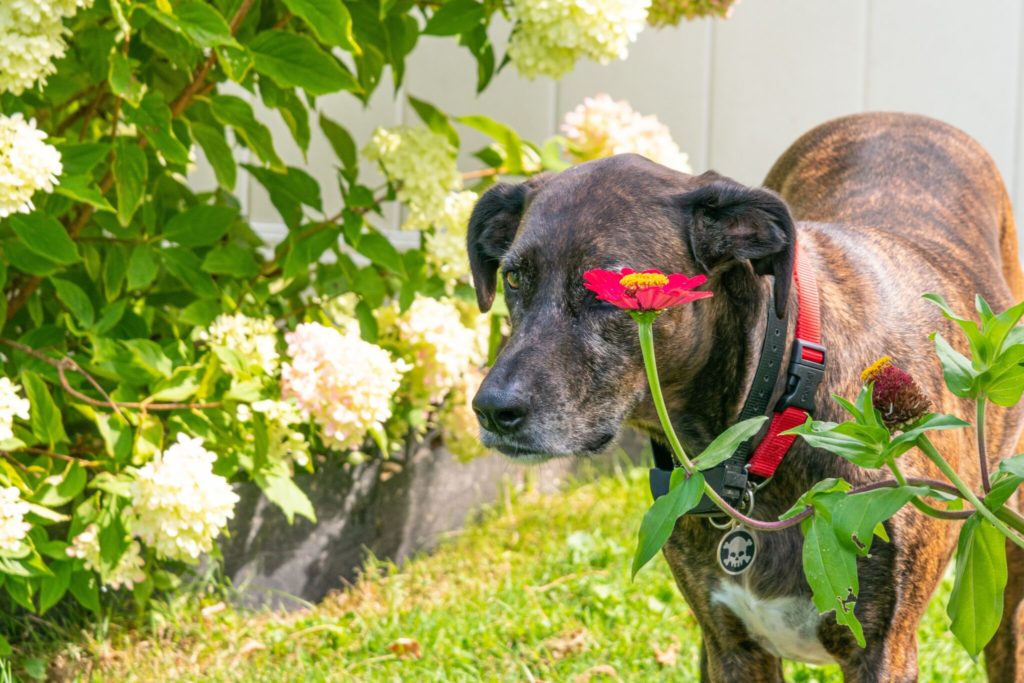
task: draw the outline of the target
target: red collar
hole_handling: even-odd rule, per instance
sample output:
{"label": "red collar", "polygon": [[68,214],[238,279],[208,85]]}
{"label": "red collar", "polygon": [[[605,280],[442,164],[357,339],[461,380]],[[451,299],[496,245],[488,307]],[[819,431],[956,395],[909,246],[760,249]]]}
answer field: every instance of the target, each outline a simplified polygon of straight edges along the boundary
{"label": "red collar", "polygon": [[[772,477],[794,441],[795,436],[780,434],[802,423],[814,412],[815,395],[825,373],[826,352],[820,340],[820,311],[818,289],[813,269],[797,246],[794,257],[795,263],[794,281],[797,293],[798,307],[795,333],[786,376],[786,389],[774,406],[768,429],[752,453],[753,440],[742,445],[730,459],[704,472],[707,482],[731,504],[739,506],[751,484],[748,480],[751,475],[764,479]],[[782,362],[785,344],[776,342],[776,337],[784,340],[787,332],[786,318],[778,319],[769,311],[764,343],[751,389],[740,414],[740,420],[763,414],[777,382],[778,368]],[[650,471],[650,484],[653,497],[657,498],[668,492],[674,459],[667,447],[652,440],[652,449],[656,467]],[[720,512],[706,496],[689,514],[718,516]]]}
{"label": "red collar", "polygon": [[798,299],[798,311],[795,334],[787,378],[787,390],[777,404],[768,431],[754,452],[748,464],[749,473],[766,479],[773,475],[795,439],[795,435],[780,435],[785,431],[804,423],[814,410],[814,397],[823,375],[826,361],[825,348],[821,345],[819,292],[813,269],[797,246],[795,253],[795,282]]}

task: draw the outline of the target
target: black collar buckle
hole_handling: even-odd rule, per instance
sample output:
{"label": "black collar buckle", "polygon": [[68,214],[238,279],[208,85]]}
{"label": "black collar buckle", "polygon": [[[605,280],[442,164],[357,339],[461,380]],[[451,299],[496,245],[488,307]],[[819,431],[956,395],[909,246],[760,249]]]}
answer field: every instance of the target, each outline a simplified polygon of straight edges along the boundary
{"label": "black collar buckle", "polygon": [[[815,396],[824,376],[826,356],[826,350],[824,346],[797,338],[793,342],[791,355],[787,373],[787,384],[785,392],[780,398],[775,407],[775,412],[781,412],[787,408],[794,407],[813,414],[815,406]],[[818,352],[822,358],[821,362],[808,359],[803,352],[807,349]]]}

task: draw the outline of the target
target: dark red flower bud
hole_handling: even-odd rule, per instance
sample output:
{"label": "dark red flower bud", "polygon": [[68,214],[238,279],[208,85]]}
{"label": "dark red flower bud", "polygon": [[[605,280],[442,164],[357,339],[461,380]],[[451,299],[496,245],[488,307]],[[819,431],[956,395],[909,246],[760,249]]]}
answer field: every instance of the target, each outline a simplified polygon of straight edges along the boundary
{"label": "dark red flower bud", "polygon": [[873,405],[880,412],[884,424],[892,431],[905,428],[927,413],[931,407],[931,402],[910,374],[893,364],[890,356],[884,356],[863,371],[861,378],[865,383],[873,382]]}

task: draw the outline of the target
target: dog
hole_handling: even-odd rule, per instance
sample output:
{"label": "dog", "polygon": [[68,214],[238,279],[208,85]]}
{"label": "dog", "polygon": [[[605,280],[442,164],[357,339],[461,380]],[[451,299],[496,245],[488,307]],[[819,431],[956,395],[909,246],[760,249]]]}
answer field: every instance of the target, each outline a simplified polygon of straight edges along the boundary
{"label": "dog", "polygon": [[[861,386],[860,371],[885,354],[915,377],[938,411],[973,418],[969,405],[946,391],[929,333],[936,331],[959,345],[960,335],[921,294],[936,291],[962,314],[972,313],[977,293],[999,311],[1024,298],[1012,208],[999,172],[980,144],[950,125],[912,114],[874,113],[839,118],[809,131],[778,159],[761,188],[748,187],[713,172],[689,176],[635,155],[617,155],[513,184],[500,182],[482,195],[471,216],[466,243],[480,309],[490,309],[500,274],[511,321],[511,333],[473,401],[484,443],[519,461],[540,461],[562,455],[599,453],[625,425],[663,439],[648,388],[635,323],[626,312],[599,300],[584,287],[583,273],[591,269],[648,269],[706,275],[713,297],[665,311],[654,323],[656,355],[671,420],[687,452],[694,455],[736,420],[751,384],[769,314],[779,315],[798,306],[792,283],[796,243],[818,280],[822,340],[830,356],[814,399],[816,419],[841,421],[847,417],[830,396],[855,397]],[[702,517],[682,516],[663,550],[679,588],[702,626],[701,673],[703,681],[782,681],[781,659],[839,664],[847,681],[916,681],[917,625],[954,552],[959,525],[924,516],[908,505],[885,524],[891,542],[875,541],[869,557],[859,560],[860,591],[855,608],[868,644],[861,649],[848,629],[815,609],[800,567],[802,534],[796,526],[779,533],[757,533],[757,559],[747,573],[733,578],[718,567],[716,546],[723,533]],[[772,521],[793,505],[798,496],[823,479],[840,476],[855,486],[889,478],[887,470],[864,470],[797,439],[770,482],[758,491],[753,517]],[[1024,557],[1012,543],[1004,622],[984,653],[990,681],[1024,681],[1020,603],[1024,595]],[[933,443],[973,487],[980,478],[972,429],[935,432]],[[993,409],[987,420],[988,446],[993,462],[1019,451],[1024,411]],[[907,476],[943,478],[916,449],[900,460]],[[774,398],[784,391],[783,362]]]}

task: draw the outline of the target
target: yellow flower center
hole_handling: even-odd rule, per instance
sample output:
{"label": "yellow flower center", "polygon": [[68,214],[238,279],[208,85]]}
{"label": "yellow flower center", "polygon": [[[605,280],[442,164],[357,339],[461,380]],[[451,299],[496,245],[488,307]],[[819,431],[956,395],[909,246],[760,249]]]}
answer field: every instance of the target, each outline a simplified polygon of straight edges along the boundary
{"label": "yellow flower center", "polygon": [[891,357],[887,356],[883,356],[872,364],[861,373],[861,380],[866,383],[871,381],[884,369],[892,364]]}
{"label": "yellow flower center", "polygon": [[624,287],[631,293],[639,290],[644,290],[656,287],[661,287],[667,285],[669,281],[668,277],[660,273],[632,273],[622,277],[619,282]]}

